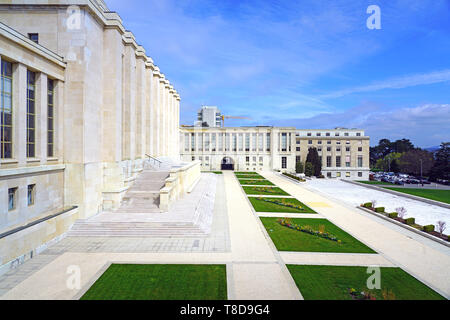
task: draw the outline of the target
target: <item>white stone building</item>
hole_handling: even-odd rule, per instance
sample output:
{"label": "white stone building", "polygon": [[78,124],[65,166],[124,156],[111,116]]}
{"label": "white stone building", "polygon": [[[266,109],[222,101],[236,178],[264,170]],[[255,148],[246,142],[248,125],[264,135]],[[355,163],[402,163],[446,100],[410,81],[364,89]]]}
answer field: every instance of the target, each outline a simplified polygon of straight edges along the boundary
{"label": "white stone building", "polygon": [[211,171],[225,169],[232,169],[238,171],[250,171],[277,170],[291,172],[295,172],[296,162],[305,163],[309,147],[317,148],[322,161],[322,174],[329,178],[358,179],[368,179],[369,167],[369,137],[364,135],[364,130],[339,128],[328,130],[314,130],[298,129],[291,127],[270,127],[266,126],[252,127],[196,128],[183,126],[180,133],[180,154],[184,161],[201,160],[203,171]]}
{"label": "white stone building", "polygon": [[199,126],[216,127],[221,127],[222,125],[222,120],[220,110],[215,106],[202,106],[199,110],[197,116],[197,120],[195,124],[195,126]]}

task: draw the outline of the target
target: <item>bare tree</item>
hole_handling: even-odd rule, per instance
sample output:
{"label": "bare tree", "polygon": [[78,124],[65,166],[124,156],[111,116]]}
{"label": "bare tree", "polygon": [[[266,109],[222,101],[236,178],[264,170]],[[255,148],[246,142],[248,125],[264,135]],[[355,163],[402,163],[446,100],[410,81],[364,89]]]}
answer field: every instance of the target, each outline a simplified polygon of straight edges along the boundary
{"label": "bare tree", "polygon": [[397,213],[399,218],[403,219],[406,215],[407,210],[403,207],[398,207],[397,209],[396,207],[396,211]]}
{"label": "bare tree", "polygon": [[437,226],[437,230],[438,230],[441,236],[442,236],[444,231],[445,231],[446,227],[446,222],[442,221],[438,221],[436,225]]}
{"label": "bare tree", "polygon": [[376,206],[377,200],[371,200],[372,206],[372,208],[375,208]]}

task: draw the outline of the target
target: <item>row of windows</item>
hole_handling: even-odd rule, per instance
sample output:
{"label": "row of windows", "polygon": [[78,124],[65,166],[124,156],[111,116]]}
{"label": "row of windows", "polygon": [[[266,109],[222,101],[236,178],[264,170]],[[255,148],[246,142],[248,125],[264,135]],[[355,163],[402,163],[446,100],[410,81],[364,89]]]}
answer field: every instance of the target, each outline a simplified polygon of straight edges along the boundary
{"label": "row of windows", "polygon": [[[349,172],[345,172],[345,177],[351,177],[351,173]],[[332,173],[331,172],[327,172],[327,177],[330,178],[332,177]],[[336,172],[336,176],[337,178],[341,177],[341,172]],[[358,177],[362,177],[363,175],[363,173],[361,172],[359,172],[357,173]]]}
{"label": "row of windows", "polygon": [[[196,151],[196,141],[197,145],[198,151],[216,151],[216,146],[218,151],[243,151],[250,152],[250,141],[252,141],[252,151],[264,151],[264,138],[262,133],[258,135],[255,133],[251,134],[247,133],[245,135],[241,133],[237,134],[228,134],[230,133],[222,134],[198,134],[192,133],[190,134],[186,133],[184,137],[184,145],[185,151],[189,151],[189,144],[192,151]],[[270,151],[270,136],[269,132],[266,136],[266,147],[265,151]],[[216,135],[217,136],[218,143],[216,145]],[[225,136],[225,147],[223,142]]]}
{"label": "row of windows", "polygon": [[[8,211],[12,211],[12,210],[16,209],[17,205],[18,191],[18,187],[8,188]],[[27,186],[27,202],[28,206],[32,206],[35,202],[36,187],[35,183]]]}
{"label": "row of windows", "polygon": [[[327,141],[327,145],[331,145],[333,141],[329,140]],[[313,140],[308,140],[308,144],[310,145],[313,144]],[[320,145],[322,144],[322,140],[318,140],[316,143]],[[336,145],[340,145],[341,143],[341,141],[336,141]],[[345,144],[350,144],[350,142],[351,141],[347,140],[346,139]],[[359,140],[359,144],[362,145],[362,140]],[[297,144],[300,144],[300,141],[297,141]]]}
{"label": "row of windows", "polygon": [[[345,147],[345,149],[348,153],[349,152],[351,151],[351,147]],[[328,147],[325,149],[329,152],[333,151],[332,150],[332,147]],[[336,147],[336,152],[340,152],[341,151],[341,147]],[[357,148],[358,152],[362,152],[363,151],[362,147],[359,147]],[[296,151],[299,152],[301,151],[301,149],[300,147],[296,147]],[[323,151],[322,150],[322,147],[318,147],[317,150],[319,152]]]}
{"label": "row of windows", "polygon": [[[13,78],[13,67],[11,62],[5,60],[1,60],[0,89],[0,134],[1,136],[0,155],[2,159],[11,159],[13,156],[13,113],[14,112],[12,88]],[[36,155],[36,98],[36,73],[27,69],[26,92],[26,154],[27,158],[34,158]],[[54,125],[54,80],[47,78],[47,157],[54,157],[54,138],[55,134]]]}
{"label": "row of windows", "polygon": [[[326,131],[325,136],[331,136],[331,133]],[[340,136],[340,133],[335,131],[334,136]],[[316,136],[322,136],[322,135],[319,131],[318,133],[317,131]],[[313,133],[309,132],[308,131],[307,136],[312,136],[312,134]],[[345,131],[344,136],[349,136],[349,134],[350,133],[346,132]],[[356,136],[361,136],[361,134],[362,133],[358,132],[357,131]]]}

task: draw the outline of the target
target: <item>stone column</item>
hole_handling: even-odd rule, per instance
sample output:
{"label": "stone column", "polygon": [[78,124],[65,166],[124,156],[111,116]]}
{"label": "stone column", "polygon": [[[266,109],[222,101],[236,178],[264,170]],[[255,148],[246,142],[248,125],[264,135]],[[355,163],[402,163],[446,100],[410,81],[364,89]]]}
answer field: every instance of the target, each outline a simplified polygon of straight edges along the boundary
{"label": "stone column", "polygon": [[[137,57],[136,66],[136,138],[135,142],[136,148],[136,159],[144,159],[145,155],[146,139],[146,118],[147,114],[146,101],[147,84],[146,77],[146,70],[145,63],[146,57],[142,54]],[[142,167],[142,163],[137,164],[141,170]]]}
{"label": "stone column", "polygon": [[156,65],[153,73],[152,88],[152,100],[153,118],[152,122],[153,142],[153,152],[152,156],[156,157],[160,156],[160,142],[161,136],[160,132],[161,128],[160,115],[160,80],[162,76],[159,71],[159,69]]}
{"label": "stone column", "polygon": [[154,115],[153,92],[153,74],[154,66],[151,59],[147,57],[146,68],[146,77],[145,75],[146,81],[146,104],[145,102],[146,110],[146,115],[147,113],[146,120],[145,128],[146,142],[145,153],[149,155],[154,155],[154,140],[153,133],[154,135],[153,128]]}
{"label": "stone column", "polygon": [[13,158],[17,160],[19,166],[26,166],[26,135],[27,121],[26,117],[27,103],[26,99],[27,97],[27,67],[19,63],[18,63],[13,65],[13,95],[12,99],[13,105],[13,133],[14,131],[13,140]]}
{"label": "stone column", "polygon": [[166,97],[165,94],[165,77],[162,73],[162,78],[160,78],[159,83],[159,120],[158,122],[160,135],[159,156],[165,156],[165,149],[167,141],[166,138],[167,138],[165,133],[166,125],[165,118],[167,114],[166,115],[165,104]]}
{"label": "stone column", "polygon": [[134,50],[131,45],[125,45],[124,68],[123,91],[124,104],[123,116],[123,139],[122,143],[123,155],[123,160],[130,160],[130,162],[135,159],[136,149],[135,138],[136,140],[136,59]]}

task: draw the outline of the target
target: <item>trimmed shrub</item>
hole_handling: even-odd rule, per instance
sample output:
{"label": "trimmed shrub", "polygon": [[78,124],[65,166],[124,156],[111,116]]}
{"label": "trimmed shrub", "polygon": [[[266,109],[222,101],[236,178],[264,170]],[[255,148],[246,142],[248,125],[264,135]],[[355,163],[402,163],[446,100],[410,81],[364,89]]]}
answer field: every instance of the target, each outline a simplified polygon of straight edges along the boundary
{"label": "trimmed shrub", "polygon": [[380,213],[385,212],[385,208],[383,207],[376,207],[375,209],[375,213],[376,212]]}
{"label": "trimmed shrub", "polygon": [[431,232],[434,231],[435,226],[433,225],[427,225],[423,226],[423,231],[427,232]]}
{"label": "trimmed shrub", "polygon": [[388,216],[391,218],[397,218],[398,214],[397,212],[391,212],[391,214],[390,212]]}
{"label": "trimmed shrub", "polygon": [[407,225],[411,225],[415,224],[415,218],[411,217],[410,218],[406,218],[405,221],[405,222]]}
{"label": "trimmed shrub", "polygon": [[368,203],[364,203],[363,206],[363,207],[368,208],[372,208],[372,202],[366,202]]}

